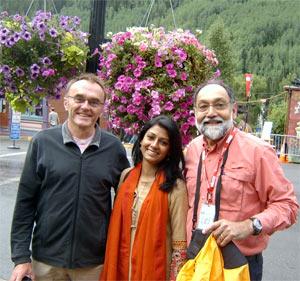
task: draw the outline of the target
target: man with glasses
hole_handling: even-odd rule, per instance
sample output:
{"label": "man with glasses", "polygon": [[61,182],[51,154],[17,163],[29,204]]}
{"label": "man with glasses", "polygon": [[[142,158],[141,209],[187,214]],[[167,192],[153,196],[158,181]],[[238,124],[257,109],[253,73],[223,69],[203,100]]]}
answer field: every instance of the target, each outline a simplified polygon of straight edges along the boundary
{"label": "man with glasses", "polygon": [[[40,132],[33,137],[28,150],[23,171],[19,185],[11,231],[11,243],[12,257],[15,267],[10,280],[17,281],[27,276],[35,280],[98,280],[104,259],[106,238],[111,210],[111,187],[116,189],[121,172],[129,166],[125,150],[118,138],[99,128],[96,122],[103,112],[103,106],[106,98],[105,89],[101,80],[93,74],[84,74],[71,80],[67,86],[64,99],[64,105],[68,115],[67,121],[63,125],[54,127]],[[32,255],[30,248],[32,241]]]}
{"label": "man with glasses", "polygon": [[[190,241],[193,228],[200,228],[204,234],[212,233],[218,244],[222,247],[233,241],[247,258],[249,265],[251,280],[262,280],[263,263],[262,252],[267,246],[269,237],[273,232],[287,228],[296,222],[297,212],[299,208],[292,184],[286,179],[278,162],[277,156],[270,145],[251,135],[234,128],[233,120],[236,116],[237,108],[232,90],[220,80],[214,80],[201,85],[196,91],[194,97],[194,105],[196,126],[201,134],[191,142],[186,151],[186,176],[190,207],[187,220],[187,227],[188,241]],[[194,203],[197,180],[200,186],[200,194],[198,204],[197,222],[193,223]]]}

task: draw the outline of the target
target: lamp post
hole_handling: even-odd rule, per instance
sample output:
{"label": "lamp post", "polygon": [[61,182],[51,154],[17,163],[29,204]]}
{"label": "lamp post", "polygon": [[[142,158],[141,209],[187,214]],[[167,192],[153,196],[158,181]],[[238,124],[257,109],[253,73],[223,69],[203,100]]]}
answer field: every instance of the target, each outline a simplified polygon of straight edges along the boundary
{"label": "lamp post", "polygon": [[[91,11],[89,30],[90,35],[89,40],[89,45],[91,54],[95,49],[99,47],[99,44],[103,43],[106,41],[104,37],[105,27],[105,14],[106,4],[107,0],[92,0]],[[96,73],[97,69],[97,63],[98,65],[97,58],[95,57],[91,57],[93,58],[88,59],[86,68],[87,72],[89,72]]]}

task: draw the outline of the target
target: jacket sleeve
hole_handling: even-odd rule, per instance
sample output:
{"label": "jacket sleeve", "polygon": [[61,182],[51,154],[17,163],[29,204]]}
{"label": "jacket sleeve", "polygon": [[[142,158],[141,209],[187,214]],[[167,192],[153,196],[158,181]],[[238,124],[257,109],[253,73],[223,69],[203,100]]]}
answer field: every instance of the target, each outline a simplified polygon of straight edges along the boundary
{"label": "jacket sleeve", "polygon": [[37,155],[38,151],[37,144],[32,140],[29,146],[26,157],[18,189],[13,218],[11,232],[11,257],[15,265],[32,261],[29,256],[31,256],[30,245],[36,209],[38,191],[40,190],[41,180],[37,171]]}

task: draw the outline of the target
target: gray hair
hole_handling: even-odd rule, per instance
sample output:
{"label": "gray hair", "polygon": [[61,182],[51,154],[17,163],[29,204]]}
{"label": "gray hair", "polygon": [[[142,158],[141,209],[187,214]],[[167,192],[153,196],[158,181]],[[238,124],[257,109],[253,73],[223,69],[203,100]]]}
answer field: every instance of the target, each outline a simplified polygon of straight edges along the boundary
{"label": "gray hair", "polygon": [[195,105],[196,101],[199,91],[206,86],[209,85],[215,84],[220,86],[224,88],[229,96],[230,102],[232,105],[235,101],[235,98],[234,93],[231,87],[230,87],[221,80],[215,79],[202,83],[204,84],[199,85],[194,92],[193,100]]}

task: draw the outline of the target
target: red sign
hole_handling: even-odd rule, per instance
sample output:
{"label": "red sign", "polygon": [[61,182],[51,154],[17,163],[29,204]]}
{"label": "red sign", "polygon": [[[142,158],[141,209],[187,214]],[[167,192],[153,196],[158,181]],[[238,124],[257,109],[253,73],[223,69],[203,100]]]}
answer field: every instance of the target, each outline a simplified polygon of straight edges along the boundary
{"label": "red sign", "polygon": [[300,122],[300,88],[295,88],[291,91],[290,96],[289,105],[288,124],[288,129],[287,134],[290,135],[296,135],[296,131],[295,128],[297,127],[297,123]]}
{"label": "red sign", "polygon": [[246,81],[246,97],[250,97],[251,93],[252,82],[253,78],[252,79],[252,74],[247,73],[245,74],[244,74]]}

